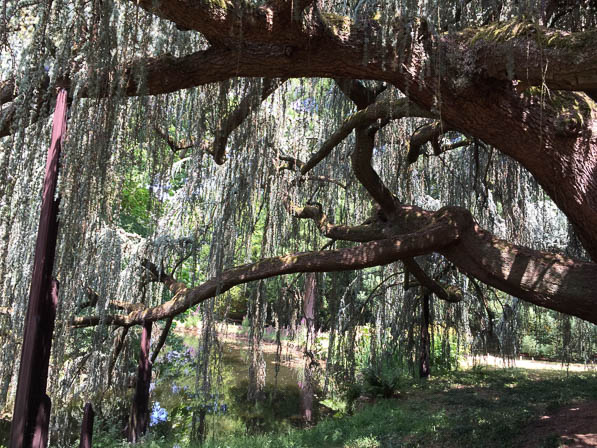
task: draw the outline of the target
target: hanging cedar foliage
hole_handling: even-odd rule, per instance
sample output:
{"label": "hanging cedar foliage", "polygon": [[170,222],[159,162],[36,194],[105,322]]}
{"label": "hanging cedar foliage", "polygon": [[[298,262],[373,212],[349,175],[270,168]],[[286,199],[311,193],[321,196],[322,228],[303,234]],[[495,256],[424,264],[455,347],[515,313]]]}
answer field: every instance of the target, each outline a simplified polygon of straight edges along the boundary
{"label": "hanging cedar foliage", "polygon": [[[378,369],[392,352],[412,375],[429,360],[448,367],[461,349],[474,354],[497,353],[511,359],[519,354],[526,329],[520,322],[557,316],[562,355],[588,359],[595,347],[597,251],[596,109],[595,2],[390,0],[381,2],[345,0],[205,1],[16,0],[3,3],[0,25],[0,409],[13,409],[42,192],[42,175],[56,87],[69,88],[69,135],[64,144],[56,196],[60,197],[60,225],[53,273],[61,285],[47,388],[52,401],[50,432],[54,446],[67,446],[68,404],[74,395],[94,404],[99,417],[125,401],[104,402],[113,391],[124,391],[135,364],[140,326],[154,325],[167,338],[173,320],[191,308],[201,320],[194,393],[206,401],[221,385],[218,325],[233,306],[250,312],[250,399],[261,399],[265,378],[262,348],[264,326],[274,324],[277,335],[297,328],[305,273],[320,272],[316,325],[329,333],[324,389],[355,380],[359,351],[367,344],[369,365]],[[195,410],[194,438],[205,439],[206,409]]]}

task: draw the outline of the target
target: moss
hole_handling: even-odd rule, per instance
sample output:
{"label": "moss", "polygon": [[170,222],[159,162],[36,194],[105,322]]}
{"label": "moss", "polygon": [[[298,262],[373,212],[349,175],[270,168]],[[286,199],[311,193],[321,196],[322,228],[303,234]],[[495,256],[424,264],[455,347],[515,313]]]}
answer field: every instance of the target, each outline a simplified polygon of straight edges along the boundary
{"label": "moss", "polygon": [[542,101],[546,105],[550,106],[554,111],[558,113],[568,122],[573,121],[579,126],[583,126],[586,120],[590,120],[593,112],[597,112],[597,105],[592,99],[582,92],[558,91],[553,90],[547,91],[542,91],[541,87],[533,86],[526,89],[523,93],[524,96]]}
{"label": "moss", "polygon": [[321,13],[321,18],[324,25],[336,36],[345,36],[350,34],[352,24],[353,24],[352,20],[348,17],[332,13]]}
{"label": "moss", "polygon": [[527,36],[537,32],[537,26],[529,21],[512,20],[507,22],[496,22],[476,30],[470,31],[473,35],[470,42],[473,44],[480,40],[498,42],[504,42],[522,36]]}
{"label": "moss", "polygon": [[226,10],[231,4],[232,3],[228,0],[203,0],[208,7],[218,9],[222,9]]}
{"label": "moss", "polygon": [[279,257],[279,260],[285,264],[293,264],[297,262],[298,261],[298,257],[297,256],[287,255],[285,256],[283,256]]}
{"label": "moss", "polygon": [[547,30],[542,29],[541,35],[541,43],[544,47],[555,48],[588,48],[593,45],[597,45],[597,30],[592,30],[583,32],[569,33],[559,31]]}
{"label": "moss", "polygon": [[521,37],[532,37],[541,47],[548,48],[583,48],[593,43],[597,43],[597,31],[593,30],[584,32],[572,33],[547,29],[533,22],[526,20],[515,19],[505,22],[497,22],[478,29],[470,29],[464,32],[470,36],[470,43],[474,44],[479,41],[500,42],[506,42]]}
{"label": "moss", "polygon": [[454,285],[442,285],[449,298],[450,302],[459,302],[463,300],[464,296],[463,292],[462,291],[458,286]]}

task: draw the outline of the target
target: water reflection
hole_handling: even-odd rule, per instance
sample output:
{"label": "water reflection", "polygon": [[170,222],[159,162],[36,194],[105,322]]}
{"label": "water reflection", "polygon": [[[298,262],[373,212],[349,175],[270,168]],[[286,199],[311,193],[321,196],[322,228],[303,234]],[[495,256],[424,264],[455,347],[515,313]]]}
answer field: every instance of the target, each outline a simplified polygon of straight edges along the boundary
{"label": "water reflection", "polygon": [[[195,368],[197,340],[196,336],[186,336],[175,343],[165,351],[155,365],[156,378],[152,388],[151,433],[180,440],[188,436],[192,423],[193,413],[207,415],[207,437],[220,437],[234,434],[266,432],[305,425],[301,412],[300,383],[304,381],[302,372],[303,362],[302,355],[299,351],[283,350],[280,364],[276,365],[275,344],[266,344],[264,354],[266,369],[265,399],[258,403],[247,402],[248,368],[248,349],[245,342],[237,338],[229,339],[221,343],[221,364],[217,372],[219,387],[215,387],[207,397],[196,391],[195,385],[196,377]],[[317,405],[313,419],[317,419]]]}

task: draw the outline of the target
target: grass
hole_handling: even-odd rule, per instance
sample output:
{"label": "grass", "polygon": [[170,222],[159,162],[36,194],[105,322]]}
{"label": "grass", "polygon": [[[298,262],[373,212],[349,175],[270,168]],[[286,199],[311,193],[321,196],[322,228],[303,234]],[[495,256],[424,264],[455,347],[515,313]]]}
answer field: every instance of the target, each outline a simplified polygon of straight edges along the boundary
{"label": "grass", "polygon": [[[500,447],[519,446],[526,426],[541,415],[549,414],[570,403],[597,399],[597,375],[593,373],[579,373],[566,377],[565,373],[554,371],[472,369],[467,371],[455,372],[420,383],[411,383],[402,388],[400,398],[388,399],[378,399],[374,404],[364,407],[353,415],[339,418],[330,418],[307,430],[295,429],[255,436],[238,436],[225,439],[208,441],[204,446],[212,448],[255,448],[270,447],[274,448],[327,447],[366,448],[399,447],[458,447],[469,446]],[[537,442],[537,446],[557,446],[557,439],[550,435],[546,440]],[[146,446],[157,447],[170,447],[176,444],[154,441]]]}

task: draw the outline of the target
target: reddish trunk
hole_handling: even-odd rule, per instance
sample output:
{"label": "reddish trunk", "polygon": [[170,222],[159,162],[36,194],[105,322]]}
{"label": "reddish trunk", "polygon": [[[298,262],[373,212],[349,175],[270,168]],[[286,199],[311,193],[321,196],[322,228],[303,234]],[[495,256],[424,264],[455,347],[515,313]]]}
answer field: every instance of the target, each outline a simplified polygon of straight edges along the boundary
{"label": "reddish trunk", "polygon": [[48,443],[48,433],[50,416],[51,406],[51,400],[45,393],[41,400],[38,410],[37,409],[36,421],[31,444],[32,448],[45,448]]}
{"label": "reddish trunk", "polygon": [[59,168],[59,160],[62,142],[66,131],[66,105],[67,95],[65,90],[61,90],[58,96],[54,116],[51,143],[47,158],[40,218],[29,301],[24,328],[23,344],[13,419],[11,429],[10,448],[31,447],[35,437],[36,446],[46,446],[49,419],[50,401],[46,394],[47,377],[58,294],[58,282],[52,276],[58,229],[58,201],[54,200]]}
{"label": "reddish trunk", "polygon": [[94,419],[94,412],[91,403],[87,403],[84,408],[84,414],[82,423],[81,427],[80,442],[79,448],[91,448],[92,444],[93,427]]}
{"label": "reddish trunk", "polygon": [[151,374],[152,368],[149,351],[150,345],[152,322],[144,322],[140,347],[140,354],[135,393],[131,410],[128,431],[128,442],[136,443],[139,439],[146,431],[148,425],[149,415],[149,392],[151,380]]}

